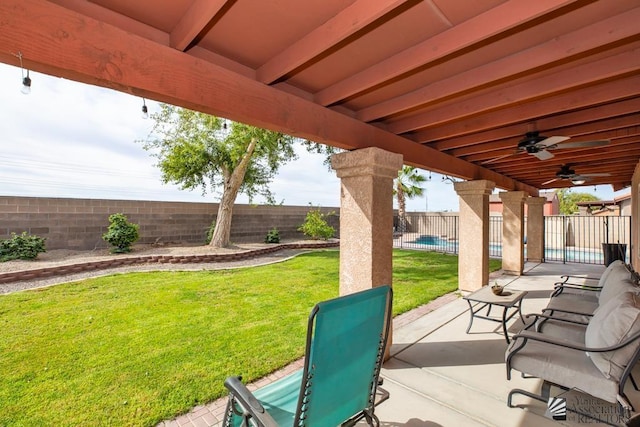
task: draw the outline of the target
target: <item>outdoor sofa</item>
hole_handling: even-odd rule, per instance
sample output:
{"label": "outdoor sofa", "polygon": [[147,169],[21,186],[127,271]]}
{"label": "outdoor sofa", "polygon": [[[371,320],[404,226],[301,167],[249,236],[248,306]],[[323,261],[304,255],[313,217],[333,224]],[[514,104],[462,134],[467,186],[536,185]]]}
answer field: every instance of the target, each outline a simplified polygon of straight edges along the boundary
{"label": "outdoor sofa", "polygon": [[521,371],[522,375],[543,379],[541,394],[536,394],[520,389],[513,389],[509,394],[507,403],[511,408],[514,394],[522,394],[547,403],[549,397],[550,387],[554,385],[566,390],[577,390],[619,406],[621,413],[627,414],[634,409],[624,390],[628,378],[633,382],[631,372],[640,357],[640,291],[633,272],[622,262],[614,262],[607,268],[597,284],[589,285],[570,284],[567,280],[557,284],[548,305],[542,313],[526,315],[527,325],[523,331],[515,335],[505,354],[507,378],[511,379],[511,370]]}

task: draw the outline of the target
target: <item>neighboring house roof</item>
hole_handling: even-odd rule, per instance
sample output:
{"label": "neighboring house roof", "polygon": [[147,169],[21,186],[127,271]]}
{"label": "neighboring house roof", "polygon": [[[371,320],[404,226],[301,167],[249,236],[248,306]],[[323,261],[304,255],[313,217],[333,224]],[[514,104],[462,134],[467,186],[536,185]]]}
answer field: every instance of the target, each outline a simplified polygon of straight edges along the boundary
{"label": "neighboring house roof", "polygon": [[577,202],[576,205],[579,206],[593,207],[602,206],[602,207],[614,205],[619,205],[623,201],[631,199],[631,193],[628,193],[617,197],[612,200],[603,200],[589,201]]}

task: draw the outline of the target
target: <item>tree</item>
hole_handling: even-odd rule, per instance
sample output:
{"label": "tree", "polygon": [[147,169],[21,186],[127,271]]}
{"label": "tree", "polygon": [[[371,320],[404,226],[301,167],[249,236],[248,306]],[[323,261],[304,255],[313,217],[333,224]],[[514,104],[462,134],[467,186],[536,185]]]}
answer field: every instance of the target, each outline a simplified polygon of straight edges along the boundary
{"label": "tree", "polygon": [[297,158],[294,149],[295,138],[284,134],[230,121],[225,119],[161,103],[161,111],[150,115],[155,123],[148,139],[143,142],[143,147],[159,160],[157,164],[162,173],[162,182],[179,184],[181,188],[190,190],[201,188],[203,195],[221,187],[220,201],[214,231],[209,245],[216,247],[228,246],[230,239],[230,230],[234,203],[239,193],[245,193],[251,201],[257,194],[265,197],[270,204],[275,201],[268,186],[282,164]]}
{"label": "tree", "polygon": [[395,181],[394,186],[394,195],[397,197],[398,207],[399,227],[401,232],[406,231],[406,198],[411,199],[415,197],[421,197],[424,193],[424,188],[420,187],[420,184],[426,182],[426,178],[418,172],[416,168],[404,165],[398,173],[398,177]]}
{"label": "tree", "polygon": [[557,191],[556,193],[559,200],[559,205],[560,213],[566,215],[572,215],[578,212],[577,202],[596,201],[601,199],[591,194],[578,192],[574,193],[569,188],[565,188]]}

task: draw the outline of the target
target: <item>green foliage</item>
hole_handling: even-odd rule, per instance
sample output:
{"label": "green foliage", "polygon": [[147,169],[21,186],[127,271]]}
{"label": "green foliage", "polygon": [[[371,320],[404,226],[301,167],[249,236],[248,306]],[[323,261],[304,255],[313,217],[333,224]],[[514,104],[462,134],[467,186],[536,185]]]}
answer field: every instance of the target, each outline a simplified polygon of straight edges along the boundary
{"label": "green foliage", "polygon": [[424,188],[419,185],[423,183],[427,180],[424,176],[420,174],[417,168],[404,165],[398,173],[398,178],[396,178],[393,192],[398,198],[402,196],[411,199],[422,196],[424,193]]}
{"label": "green foliage", "polygon": [[214,219],[210,225],[206,232],[205,241],[207,245],[209,244],[211,240],[214,233],[216,224],[216,220]]}
{"label": "green foliage", "polygon": [[578,208],[577,203],[580,202],[596,201],[601,199],[593,195],[588,193],[572,192],[571,189],[561,189],[556,193],[558,197],[559,201],[559,209],[561,214],[568,215],[572,215],[578,212]]}
{"label": "green foliage", "polygon": [[[238,180],[240,192],[248,195],[250,200],[259,195],[263,196],[271,203],[274,199],[268,185],[282,164],[297,158],[294,148],[295,137],[231,121],[218,117],[161,103],[161,111],[151,116],[155,123],[149,139],[143,142],[143,147],[159,160],[157,164],[161,171],[163,183],[175,183],[188,190],[201,189],[203,194],[219,189],[226,192],[233,173],[244,161],[248,162],[246,172]],[[252,142],[257,142],[253,151],[249,151]]]}
{"label": "green foliage", "polygon": [[265,238],[265,243],[280,243],[280,238],[279,231],[274,226],[267,234]]}
{"label": "green foliage", "polygon": [[103,234],[102,238],[108,243],[115,247],[111,248],[111,253],[127,253],[131,251],[131,246],[139,237],[139,225],[137,224],[130,223],[125,215],[121,213],[117,213],[109,216],[109,220],[110,224],[107,232]]}
{"label": "green foliage", "polygon": [[25,231],[19,235],[15,233],[11,233],[11,239],[0,240],[0,262],[18,259],[25,260],[31,260],[36,258],[39,253],[46,252],[45,243],[45,239],[35,235],[30,235]]}
{"label": "green foliage", "polygon": [[324,215],[319,208],[316,209],[311,209],[307,214],[304,223],[297,229],[310,238],[317,240],[327,240],[335,235],[335,229],[327,223],[326,219],[327,217],[335,214],[334,211]]}
{"label": "green foliage", "polygon": [[395,179],[393,192],[397,199],[399,222],[399,231],[403,232],[406,231],[406,199],[411,199],[422,196],[425,190],[425,189],[419,185],[426,182],[426,178],[414,167],[403,165],[402,169],[398,172],[398,177]]}

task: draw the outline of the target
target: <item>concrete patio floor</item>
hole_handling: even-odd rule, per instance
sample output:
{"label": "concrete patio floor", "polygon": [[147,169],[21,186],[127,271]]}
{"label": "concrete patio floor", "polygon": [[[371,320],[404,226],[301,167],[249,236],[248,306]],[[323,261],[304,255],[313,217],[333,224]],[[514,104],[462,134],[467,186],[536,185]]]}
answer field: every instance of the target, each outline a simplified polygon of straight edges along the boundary
{"label": "concrete patio floor", "polygon": [[[555,421],[545,415],[547,404],[519,395],[513,398],[517,408],[509,408],[506,403],[509,391],[515,387],[539,393],[541,381],[537,379],[524,379],[514,370],[511,381],[507,382],[504,355],[507,346],[500,324],[481,319],[475,319],[470,334],[465,333],[469,320],[469,306],[465,300],[459,298],[442,307],[394,330],[391,358],[383,366],[384,388],[390,392],[390,399],[377,407],[376,413],[384,426],[436,427],[441,426],[572,426],[588,423],[592,425],[607,425],[571,413],[567,415],[568,421]],[[527,265],[523,277],[502,276],[496,281],[508,289],[529,291],[522,305],[523,314],[538,312],[546,305],[554,282],[563,274],[576,274],[599,277],[605,266],[545,263]],[[607,412],[616,407],[574,391],[567,395],[561,390],[552,388],[551,395],[566,397],[568,407],[571,399],[581,402],[581,406],[595,407],[594,411]],[[627,394],[636,408],[640,407],[640,394],[628,383]],[[516,315],[509,323],[509,333],[513,334],[522,328],[522,323]],[[609,420],[618,421],[616,414],[611,414]]]}

